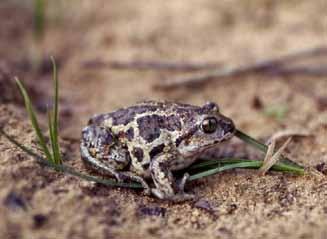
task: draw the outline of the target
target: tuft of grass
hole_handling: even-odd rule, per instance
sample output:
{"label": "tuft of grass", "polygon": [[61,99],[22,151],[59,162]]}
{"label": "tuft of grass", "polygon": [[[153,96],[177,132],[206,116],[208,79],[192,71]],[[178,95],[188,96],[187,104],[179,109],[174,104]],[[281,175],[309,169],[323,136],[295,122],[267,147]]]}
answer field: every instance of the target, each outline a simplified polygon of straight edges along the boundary
{"label": "tuft of grass", "polygon": [[11,136],[7,134],[4,130],[0,128],[0,134],[4,136],[6,138],[13,144],[29,155],[36,159],[38,163],[42,165],[63,173],[78,177],[84,180],[99,183],[108,186],[116,186],[132,188],[142,188],[142,185],[137,183],[124,183],[116,182],[115,180],[107,179],[103,179],[89,175],[78,172],[72,168],[64,164],[57,164],[52,161],[50,161],[42,156],[34,152],[32,149],[28,148],[20,143]]}
{"label": "tuft of grass", "polygon": [[48,123],[50,139],[51,146],[52,150],[50,151],[46,142],[46,137],[42,132],[37,119],[33,105],[29,96],[24,86],[21,81],[17,78],[15,78],[16,82],[23,97],[25,105],[27,111],[33,128],[37,136],[39,145],[45,155],[47,160],[55,164],[61,164],[62,162],[59,143],[58,140],[58,92],[59,94],[58,87],[58,82],[57,71],[55,61],[52,57],[53,69],[54,95],[55,99],[53,105],[54,111],[48,109]]}
{"label": "tuft of grass", "polygon": [[[132,188],[142,188],[141,184],[133,182],[127,183],[121,183],[111,179],[105,179],[81,173],[62,163],[62,159],[60,151],[60,147],[58,139],[58,128],[59,120],[58,116],[59,108],[59,86],[56,66],[54,58],[51,58],[53,66],[54,100],[52,109],[48,109],[48,118],[49,136],[51,147],[51,151],[48,147],[45,136],[42,132],[37,119],[33,105],[25,88],[21,82],[16,77],[16,81],[20,91],[24,99],[25,105],[27,111],[33,128],[37,136],[40,147],[45,156],[44,157],[36,153],[31,149],[27,148],[5,132],[0,127],[0,134],[7,138],[12,143],[28,154],[35,158],[39,163],[50,168],[63,173],[75,176],[81,179],[98,183],[108,186],[116,186]],[[226,159],[203,161],[198,162],[185,170],[192,172],[192,173],[189,179],[191,181],[212,175],[224,171],[239,168],[259,169],[262,165],[264,161],[256,160],[230,158],[224,158]],[[270,169],[276,171],[287,172],[300,175],[304,174],[304,168],[292,161],[284,157]],[[236,131],[236,136],[245,142],[266,153],[268,146],[261,143],[239,130]]]}

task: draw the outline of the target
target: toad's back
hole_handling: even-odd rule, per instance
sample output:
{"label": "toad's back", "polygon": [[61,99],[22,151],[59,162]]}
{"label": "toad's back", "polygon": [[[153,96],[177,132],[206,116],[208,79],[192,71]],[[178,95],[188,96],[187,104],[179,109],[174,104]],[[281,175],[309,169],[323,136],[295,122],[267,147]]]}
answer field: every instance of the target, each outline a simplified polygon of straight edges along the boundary
{"label": "toad's back", "polygon": [[109,127],[114,126],[126,125],[135,120],[144,116],[150,115],[154,115],[154,114],[163,116],[167,115],[171,115],[173,114],[177,116],[181,119],[189,118],[193,114],[196,112],[200,113],[203,108],[196,106],[186,104],[182,104],[170,102],[166,102],[146,101],[127,108],[122,108],[110,113],[97,115],[90,119],[89,124],[102,125],[104,124]]}

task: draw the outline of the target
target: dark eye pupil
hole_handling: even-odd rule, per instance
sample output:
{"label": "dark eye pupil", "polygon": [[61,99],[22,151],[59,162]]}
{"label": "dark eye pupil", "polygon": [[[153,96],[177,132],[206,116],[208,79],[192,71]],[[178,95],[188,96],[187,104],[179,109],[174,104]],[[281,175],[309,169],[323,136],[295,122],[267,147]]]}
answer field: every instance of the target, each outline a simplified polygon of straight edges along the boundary
{"label": "dark eye pupil", "polygon": [[212,133],[216,131],[217,127],[217,120],[214,118],[207,118],[209,119],[205,119],[202,123],[202,128],[205,133]]}

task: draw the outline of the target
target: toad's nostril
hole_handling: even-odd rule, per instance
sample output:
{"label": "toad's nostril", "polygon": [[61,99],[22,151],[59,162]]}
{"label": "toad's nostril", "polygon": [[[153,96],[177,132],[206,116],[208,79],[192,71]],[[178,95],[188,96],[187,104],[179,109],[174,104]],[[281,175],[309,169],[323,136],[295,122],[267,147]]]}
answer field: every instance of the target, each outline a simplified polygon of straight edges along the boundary
{"label": "toad's nostril", "polygon": [[233,133],[235,130],[235,126],[233,122],[231,121],[226,121],[222,124],[222,128],[224,132],[224,134],[231,133]]}

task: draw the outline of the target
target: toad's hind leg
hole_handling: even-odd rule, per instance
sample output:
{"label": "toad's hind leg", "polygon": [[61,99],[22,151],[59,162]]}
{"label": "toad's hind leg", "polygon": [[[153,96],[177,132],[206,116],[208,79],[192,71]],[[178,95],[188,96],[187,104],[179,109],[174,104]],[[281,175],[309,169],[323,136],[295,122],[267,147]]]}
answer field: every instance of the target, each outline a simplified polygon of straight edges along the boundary
{"label": "toad's hind leg", "polygon": [[83,130],[82,134],[82,138],[80,146],[81,154],[83,161],[89,166],[96,171],[108,175],[113,176],[120,182],[126,179],[137,182],[141,183],[145,190],[145,194],[150,194],[150,188],[149,186],[142,177],[138,176],[131,172],[122,171],[130,162],[130,156],[128,150],[121,145],[109,129],[101,126],[90,125]]}
{"label": "toad's hind leg", "polygon": [[129,164],[130,160],[129,154],[127,149],[123,148],[109,129],[102,126],[91,125],[83,129],[82,134],[81,145],[80,143],[81,156],[85,164],[98,172],[112,176],[113,176],[119,181],[121,181],[120,173],[118,171],[122,170]]}

